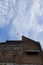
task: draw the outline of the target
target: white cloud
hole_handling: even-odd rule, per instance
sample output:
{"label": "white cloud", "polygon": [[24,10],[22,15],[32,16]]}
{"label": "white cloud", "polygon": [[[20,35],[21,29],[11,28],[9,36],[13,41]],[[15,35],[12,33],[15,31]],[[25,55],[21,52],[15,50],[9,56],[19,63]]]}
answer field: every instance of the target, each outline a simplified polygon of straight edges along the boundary
{"label": "white cloud", "polygon": [[[43,14],[43,9],[41,3],[40,5],[41,1],[39,0],[30,0],[33,1],[32,7],[31,4],[27,5],[27,3],[28,2],[30,1],[27,0],[28,1],[26,2],[26,0],[20,0],[21,1],[18,0],[18,2],[15,0],[6,0],[5,2],[7,3],[3,4],[0,2],[0,27],[3,27],[9,24],[10,24],[11,21],[11,25],[8,30],[8,34],[11,39],[18,39],[19,38],[20,39],[22,35],[24,35],[28,37],[30,35],[28,34],[31,29],[32,28],[35,33],[34,35],[34,39],[36,37],[37,39],[37,35],[41,32],[43,32],[43,25],[40,26],[37,20],[38,15],[39,16],[42,16]],[[31,8],[26,10],[26,8],[27,6],[31,6]],[[14,2],[13,3],[13,1],[14,1]],[[27,10],[28,10],[28,11],[27,12]],[[35,34],[36,34],[36,35],[35,36]],[[41,40],[40,39],[40,41],[41,41]]]}
{"label": "white cloud", "polygon": [[38,23],[37,19],[35,18],[38,16],[42,16],[43,14],[42,15],[42,10],[40,9],[41,5],[40,4],[40,0],[36,0],[33,5],[31,11],[30,23],[31,21],[32,23],[33,26],[32,26],[34,30],[34,32],[35,30],[37,34],[43,31],[43,25],[40,26]]}
{"label": "white cloud", "polygon": [[[14,14],[15,13],[13,8],[11,8],[15,5],[11,5],[16,3],[15,2],[15,0],[14,1],[14,2],[9,0],[4,0],[6,1],[0,1],[0,27],[4,27],[9,24],[10,24],[10,20]],[[12,2],[12,4],[10,3]]]}
{"label": "white cloud", "polygon": [[[25,8],[26,10],[26,5],[27,5],[25,1],[25,0],[22,1],[22,0],[19,2],[20,8],[18,5],[19,9],[18,14],[15,20],[12,21],[11,31],[14,32],[12,34],[14,35],[11,36],[10,34],[11,38],[13,36],[15,35],[13,34],[15,32],[14,28],[14,26],[17,30],[16,33],[19,33],[19,35],[17,36],[26,35],[28,36],[28,33],[31,28],[31,26],[34,30],[34,32],[35,30],[37,34],[41,32],[42,31],[42,27],[39,25],[37,19],[36,21],[36,17],[39,15],[40,17],[42,15],[42,11],[40,9],[40,0],[36,0],[34,1],[31,9],[30,10],[30,11],[29,10],[27,15],[24,14]],[[25,3],[25,4],[24,5],[24,3]],[[27,13],[27,12],[26,11],[26,13]],[[30,13],[30,16],[29,14]],[[40,29],[40,30],[39,31],[39,29]]]}
{"label": "white cloud", "polygon": [[[26,8],[26,5],[27,5],[26,3],[25,4],[22,4],[24,1],[20,2],[21,5],[20,5],[19,12],[18,12],[17,18],[15,20],[13,20],[11,28],[10,28],[9,34],[11,39],[12,38],[12,39],[15,38],[16,35],[16,39],[18,39],[19,38],[20,39],[22,35],[24,35],[28,37],[29,34],[28,34],[29,30],[32,28],[33,28],[33,31],[35,31],[34,37],[36,37],[35,39],[37,38],[37,36],[40,32],[43,32],[43,26],[41,26],[38,24],[38,22],[36,18],[37,16],[42,16],[42,10],[40,9],[41,6],[40,6],[40,0],[36,0],[33,2],[33,5],[30,10],[28,11],[28,14],[26,15],[24,14],[24,12]],[[30,15],[29,14],[30,13]],[[25,9],[24,8],[25,8]],[[27,12],[26,12],[27,13]],[[15,29],[14,29],[15,28]],[[41,41],[41,40],[40,40]]]}

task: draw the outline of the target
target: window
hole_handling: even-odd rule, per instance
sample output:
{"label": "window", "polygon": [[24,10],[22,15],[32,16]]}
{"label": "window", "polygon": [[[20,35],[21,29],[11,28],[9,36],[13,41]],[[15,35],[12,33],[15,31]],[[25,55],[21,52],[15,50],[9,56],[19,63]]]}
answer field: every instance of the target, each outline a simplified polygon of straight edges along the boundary
{"label": "window", "polygon": [[8,45],[6,48],[5,46],[5,49],[6,51],[11,49],[10,48]]}
{"label": "window", "polygon": [[20,51],[20,47],[14,47],[14,51]]}
{"label": "window", "polygon": [[40,50],[27,50],[24,52],[28,55],[38,55],[39,51]]}

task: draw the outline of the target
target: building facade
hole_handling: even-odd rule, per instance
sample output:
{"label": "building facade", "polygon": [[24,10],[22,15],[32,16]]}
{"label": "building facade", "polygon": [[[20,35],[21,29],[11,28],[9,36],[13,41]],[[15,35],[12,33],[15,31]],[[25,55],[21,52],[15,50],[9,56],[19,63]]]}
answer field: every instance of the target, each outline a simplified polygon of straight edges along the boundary
{"label": "building facade", "polygon": [[43,65],[43,60],[42,56],[43,58],[42,49],[40,43],[30,39],[23,36],[22,35],[22,40],[19,41],[9,40],[5,42],[0,43],[0,63],[3,63],[5,65],[9,65],[7,64],[12,65]]}

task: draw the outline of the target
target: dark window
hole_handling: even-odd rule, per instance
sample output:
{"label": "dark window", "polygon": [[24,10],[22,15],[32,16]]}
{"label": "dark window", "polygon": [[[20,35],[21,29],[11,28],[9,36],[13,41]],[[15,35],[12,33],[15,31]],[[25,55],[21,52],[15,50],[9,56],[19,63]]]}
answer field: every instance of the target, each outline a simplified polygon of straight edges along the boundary
{"label": "dark window", "polygon": [[20,51],[20,47],[14,47],[14,51]]}
{"label": "dark window", "polygon": [[27,50],[24,52],[28,55],[38,55],[39,51],[40,50]]}
{"label": "dark window", "polygon": [[6,48],[5,46],[5,49],[6,51],[11,49],[10,48],[8,45]]}

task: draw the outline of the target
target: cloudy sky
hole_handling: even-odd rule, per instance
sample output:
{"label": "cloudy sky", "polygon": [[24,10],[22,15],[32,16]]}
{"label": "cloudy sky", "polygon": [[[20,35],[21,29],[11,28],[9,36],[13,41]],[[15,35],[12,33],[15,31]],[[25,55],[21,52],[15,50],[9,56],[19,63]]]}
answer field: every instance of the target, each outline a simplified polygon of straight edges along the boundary
{"label": "cloudy sky", "polygon": [[2,42],[8,40],[12,40],[10,39],[15,40],[21,40],[22,39],[22,35],[23,35],[36,41],[39,41],[43,49],[43,0],[0,0],[0,42]]}

